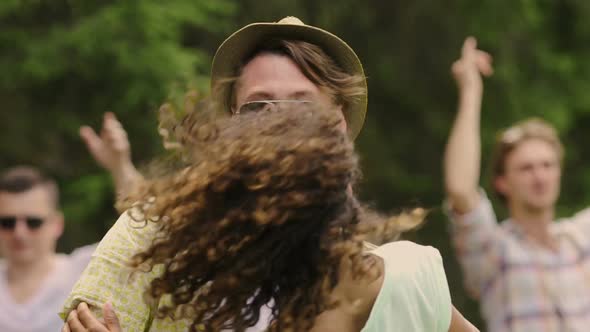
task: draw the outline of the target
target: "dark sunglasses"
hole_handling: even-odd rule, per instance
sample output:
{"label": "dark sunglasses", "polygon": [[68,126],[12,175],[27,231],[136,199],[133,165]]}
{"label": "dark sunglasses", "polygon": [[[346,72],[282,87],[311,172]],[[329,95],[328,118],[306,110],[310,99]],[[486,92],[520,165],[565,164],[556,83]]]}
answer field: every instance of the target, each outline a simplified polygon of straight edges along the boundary
{"label": "dark sunglasses", "polygon": [[27,217],[18,218],[15,216],[0,216],[0,230],[11,231],[15,229],[17,221],[20,219],[24,220],[29,230],[36,230],[40,228],[44,222],[44,219],[40,217],[26,216]]}
{"label": "dark sunglasses", "polygon": [[236,115],[252,113],[256,113],[266,111],[274,112],[274,111],[286,109],[291,108],[301,108],[301,107],[309,109],[311,108],[315,108],[316,104],[315,102],[307,100],[260,100],[256,101],[253,101],[242,104],[237,110],[233,110],[232,113]]}

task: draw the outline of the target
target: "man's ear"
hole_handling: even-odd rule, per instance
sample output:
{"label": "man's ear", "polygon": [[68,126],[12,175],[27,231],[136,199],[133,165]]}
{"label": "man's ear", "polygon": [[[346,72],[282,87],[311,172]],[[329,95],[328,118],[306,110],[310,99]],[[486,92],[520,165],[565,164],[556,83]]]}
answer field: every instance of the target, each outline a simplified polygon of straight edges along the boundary
{"label": "man's ear", "polygon": [[61,211],[57,211],[55,215],[51,224],[51,226],[53,229],[53,233],[56,240],[63,234],[65,221],[64,220],[64,216],[62,212]]}
{"label": "man's ear", "polygon": [[494,179],[493,184],[496,191],[506,197],[507,197],[508,187],[508,185],[506,179],[504,175],[500,175],[502,176],[496,176]]}

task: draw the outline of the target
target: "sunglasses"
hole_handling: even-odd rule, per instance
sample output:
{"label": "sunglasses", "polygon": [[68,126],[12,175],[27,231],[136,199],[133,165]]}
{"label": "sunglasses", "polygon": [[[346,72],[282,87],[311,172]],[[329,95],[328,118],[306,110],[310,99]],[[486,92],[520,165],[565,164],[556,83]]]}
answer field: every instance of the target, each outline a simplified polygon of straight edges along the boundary
{"label": "sunglasses", "polygon": [[40,228],[43,224],[45,220],[40,217],[29,216],[18,218],[15,216],[0,216],[0,230],[7,231],[13,231],[15,228],[18,220],[24,220],[26,225],[29,230],[36,230]]}
{"label": "sunglasses", "polygon": [[267,111],[274,112],[272,111],[282,110],[286,108],[292,108],[304,106],[306,108],[311,108],[315,107],[316,103],[312,101],[306,100],[260,100],[256,101],[247,102],[241,105],[237,110],[233,110],[234,115],[246,114]]}

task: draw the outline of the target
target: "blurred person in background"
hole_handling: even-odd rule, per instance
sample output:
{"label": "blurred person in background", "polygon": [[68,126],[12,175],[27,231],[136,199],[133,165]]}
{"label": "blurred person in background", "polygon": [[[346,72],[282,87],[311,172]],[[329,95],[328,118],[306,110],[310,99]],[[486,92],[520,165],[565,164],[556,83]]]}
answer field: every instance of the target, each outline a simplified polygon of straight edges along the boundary
{"label": "blurred person in background", "polygon": [[[69,255],[56,253],[56,244],[64,229],[64,217],[60,209],[59,189],[56,181],[46,176],[38,169],[28,166],[19,166],[4,171],[0,176],[0,249],[2,258],[0,262],[0,332],[38,332],[57,331],[61,328],[62,322],[57,314],[67,295],[89,261],[96,245],[85,246],[75,250]],[[135,173],[129,172],[124,161],[130,160],[130,152],[126,134],[113,114],[106,114],[100,136],[87,127],[81,128],[81,134],[97,161],[111,172],[117,189],[124,191],[128,184],[134,181]]]}
{"label": "blurred person in background", "polygon": [[555,208],[560,189],[563,154],[563,148],[554,127],[541,119],[529,119],[516,124],[498,135],[492,162],[493,188],[509,211],[508,219],[499,224],[489,199],[479,186],[481,151],[480,124],[483,89],[482,76],[492,75],[491,56],[478,49],[474,38],[468,38],[463,45],[461,58],[453,64],[452,70],[459,89],[459,105],[457,115],[449,138],[444,161],[447,201],[452,223],[452,235],[459,261],[463,269],[466,288],[472,295],[480,300],[482,313],[490,332],[577,332],[588,331],[590,324],[590,227],[590,211],[585,210],[570,218],[555,221]]}

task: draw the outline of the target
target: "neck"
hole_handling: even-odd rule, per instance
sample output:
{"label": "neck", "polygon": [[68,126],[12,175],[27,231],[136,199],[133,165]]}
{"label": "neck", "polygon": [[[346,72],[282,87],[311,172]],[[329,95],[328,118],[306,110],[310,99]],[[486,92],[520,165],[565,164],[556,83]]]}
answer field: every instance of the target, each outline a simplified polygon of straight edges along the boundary
{"label": "neck", "polygon": [[7,278],[9,283],[13,283],[30,279],[41,279],[53,268],[55,260],[56,255],[54,253],[50,253],[33,261],[24,263],[17,263],[11,262],[7,267]]}
{"label": "neck", "polygon": [[549,227],[554,219],[554,207],[543,209],[528,209],[522,206],[518,207],[511,204],[510,209],[510,214],[512,221],[520,226],[524,232],[526,236],[533,239],[546,247],[555,248],[555,244],[549,231]]}

